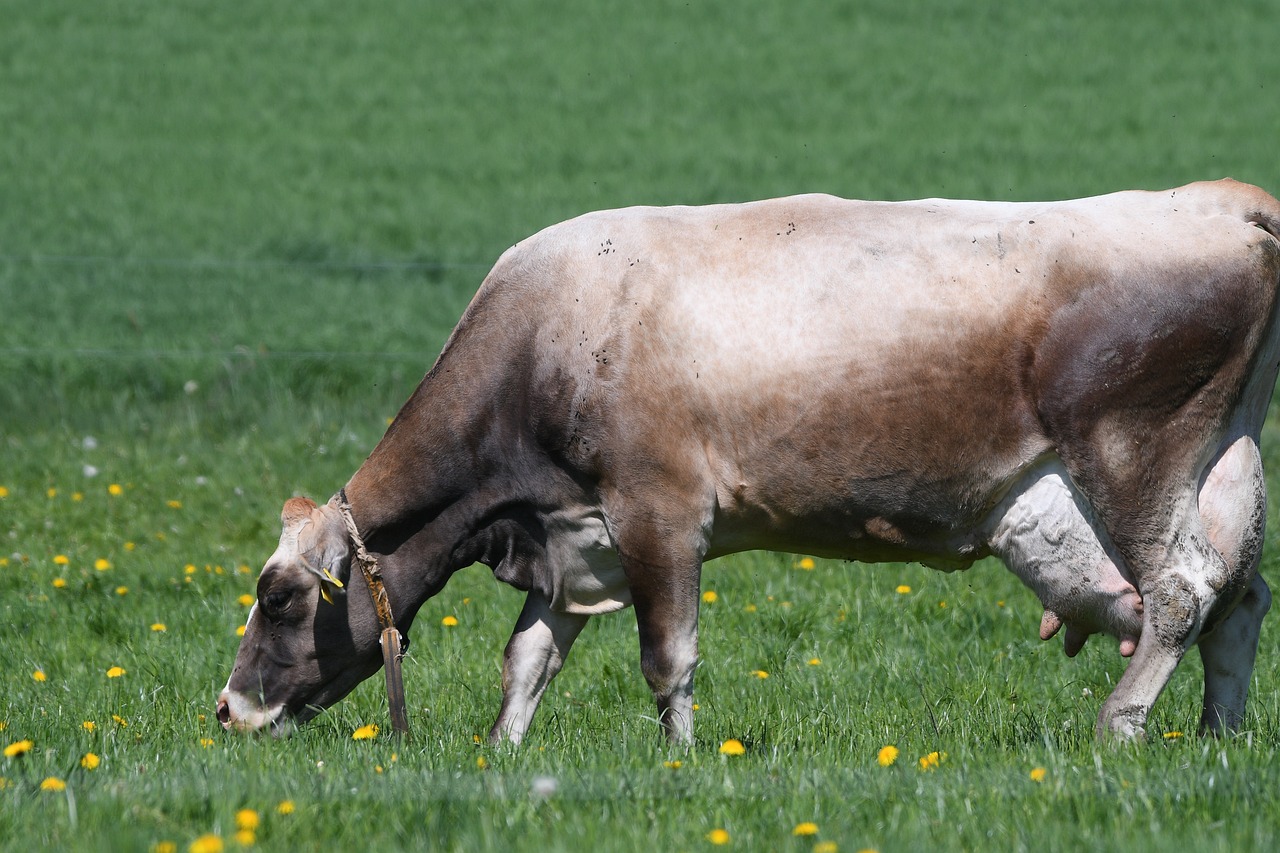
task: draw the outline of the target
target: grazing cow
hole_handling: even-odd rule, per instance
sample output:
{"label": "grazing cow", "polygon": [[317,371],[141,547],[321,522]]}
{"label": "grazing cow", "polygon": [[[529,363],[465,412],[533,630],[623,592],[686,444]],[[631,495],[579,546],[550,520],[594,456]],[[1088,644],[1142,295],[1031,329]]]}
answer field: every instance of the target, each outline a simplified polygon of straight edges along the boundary
{"label": "grazing cow", "polygon": [[1046,639],[1065,624],[1068,654],[1096,631],[1116,636],[1131,662],[1098,716],[1099,736],[1141,737],[1149,711],[1187,649],[1198,643],[1206,674],[1202,729],[1216,733],[1239,727],[1269,592],[1258,572],[1267,500],[1257,444],[1280,362],[1276,299],[1280,268],[1280,203],[1254,186],[1225,181],[1053,203],[863,202],[813,195],[734,205],[596,212],[549,228],[508,250],[493,268],[431,369],[360,469],[326,506],[298,497],[285,503],[280,543],[258,579],[258,597],[217,713],[226,728],[278,730],[333,704],[382,665],[375,593],[400,633],[457,569],[479,562],[528,596],[505,652],[502,706],[490,738],[518,742],[589,616],[635,606],[642,667],[670,739],[690,741],[701,565],[705,559],[753,548],[866,561],[915,561],[952,571],[994,553],[1036,593],[1046,609],[1040,632]]}

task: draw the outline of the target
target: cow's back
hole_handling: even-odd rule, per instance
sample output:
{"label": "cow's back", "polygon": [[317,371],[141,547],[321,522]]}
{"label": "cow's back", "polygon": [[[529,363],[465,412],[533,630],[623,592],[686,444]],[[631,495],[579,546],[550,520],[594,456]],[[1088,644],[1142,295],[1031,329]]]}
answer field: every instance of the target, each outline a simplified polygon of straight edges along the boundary
{"label": "cow's back", "polygon": [[541,438],[589,476],[617,484],[659,482],[672,498],[714,506],[712,553],[759,547],[784,548],[804,542],[808,551],[867,559],[981,554],[974,525],[1018,474],[1054,449],[1037,407],[1037,360],[1058,316],[1093,299],[1131,309],[1184,298],[1176,289],[1216,280],[1225,265],[1249,277],[1260,259],[1274,257],[1274,240],[1249,222],[1278,221],[1274,199],[1250,186],[1218,181],[1160,193],[1130,192],[1060,203],[998,203],[952,201],[860,202],[815,195],[744,204],[689,208],[634,208],[590,214],[543,231],[504,254],[460,326],[489,333],[492,349],[506,348],[506,367],[523,375]]}

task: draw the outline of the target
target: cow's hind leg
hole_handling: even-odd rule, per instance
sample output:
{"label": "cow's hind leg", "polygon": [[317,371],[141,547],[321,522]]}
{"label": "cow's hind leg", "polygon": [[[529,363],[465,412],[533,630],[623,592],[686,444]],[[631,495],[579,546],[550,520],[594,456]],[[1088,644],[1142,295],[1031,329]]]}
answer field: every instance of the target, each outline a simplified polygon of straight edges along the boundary
{"label": "cow's hind leg", "polygon": [[[1200,726],[1214,732],[1236,727],[1240,721],[1253,664],[1261,619],[1269,605],[1269,591],[1256,575],[1265,521],[1265,493],[1260,460],[1253,440],[1242,436],[1213,458],[1196,492],[1170,499],[1166,524],[1160,525],[1161,514],[1134,514],[1115,526],[1116,543],[1137,575],[1144,606],[1143,632],[1131,664],[1103,707],[1098,720],[1098,735],[1140,736],[1148,713],[1187,649],[1199,641],[1205,666],[1205,706]],[[1141,506],[1136,494],[1130,506]]]}
{"label": "cow's hind leg", "polygon": [[1261,623],[1270,606],[1271,595],[1267,584],[1257,572],[1265,532],[1266,510],[1266,491],[1259,451],[1253,440],[1246,436],[1235,441],[1209,469],[1199,492],[1199,511],[1210,542],[1226,561],[1230,575],[1250,577],[1249,585],[1240,601],[1219,624],[1209,626],[1199,643],[1205,678],[1204,709],[1200,724],[1201,733],[1221,734],[1237,730],[1241,722],[1257,649]]}
{"label": "cow's hind leg", "polygon": [[536,591],[530,591],[505,651],[502,678],[504,696],[499,716],[489,734],[489,741],[496,743],[506,740],[517,745],[526,733],[546,687],[560,670],[574,641],[588,621],[589,616],[553,611],[546,597]]}

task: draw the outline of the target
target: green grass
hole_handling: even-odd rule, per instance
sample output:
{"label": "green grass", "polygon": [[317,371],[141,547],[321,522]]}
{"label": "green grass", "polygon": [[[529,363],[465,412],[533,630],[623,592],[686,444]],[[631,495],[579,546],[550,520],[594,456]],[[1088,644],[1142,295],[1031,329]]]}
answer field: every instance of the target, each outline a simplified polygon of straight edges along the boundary
{"label": "green grass", "polygon": [[[987,562],[962,575],[824,562],[804,572],[790,555],[744,554],[709,564],[703,582],[719,599],[703,608],[696,748],[686,755],[660,742],[628,612],[591,622],[518,752],[476,745],[498,709],[500,652],[522,601],[477,567],[461,574],[421,614],[406,671],[414,738],[352,741],[355,727],[387,718],[377,678],[288,741],[223,736],[211,717],[259,566],[274,546],[280,502],[297,491],[325,498],[358,466],[432,360],[487,268],[503,249],[548,224],[589,209],[640,203],[705,203],[820,190],[855,197],[1057,198],[1230,175],[1280,191],[1274,153],[1280,61],[1270,9],[1258,4],[1052,2],[982,8],[938,2],[628,4],[608,2],[195,4],[0,2],[0,467],[0,744],[33,740],[29,754],[0,761],[0,849],[140,849],[215,832],[231,843],[238,808],[262,812],[257,847],[706,850],[709,830],[726,828],[734,850],[863,849],[1266,850],[1280,826],[1280,654],[1267,624],[1244,737],[1219,743],[1190,736],[1199,712],[1199,659],[1188,658],[1153,715],[1150,744],[1099,750],[1090,734],[1100,702],[1124,668],[1111,641],[1095,640],[1075,661],[1036,639],[1039,606],[1009,573]],[[1263,435],[1274,495],[1280,494],[1280,420]],[[1274,509],[1263,573],[1277,565]],[[743,757],[717,753],[727,737],[747,744]],[[885,744],[902,750],[894,767],[875,763]],[[918,758],[945,752],[938,770],[920,771]],[[818,823],[817,838],[791,836],[801,821]],[[38,789],[48,775],[68,782],[61,794]],[[552,796],[535,793],[539,776],[556,780]],[[103,758],[95,771],[78,766],[89,750]]]}

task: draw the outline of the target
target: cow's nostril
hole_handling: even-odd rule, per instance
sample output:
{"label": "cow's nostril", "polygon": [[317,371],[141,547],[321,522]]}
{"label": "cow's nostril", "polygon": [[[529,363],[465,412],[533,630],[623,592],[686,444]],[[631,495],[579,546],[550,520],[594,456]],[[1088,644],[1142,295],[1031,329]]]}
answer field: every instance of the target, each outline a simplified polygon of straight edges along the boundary
{"label": "cow's nostril", "polygon": [[231,722],[231,712],[229,704],[225,698],[219,698],[216,708],[216,712],[217,718],[221,724],[225,727],[229,726]]}

